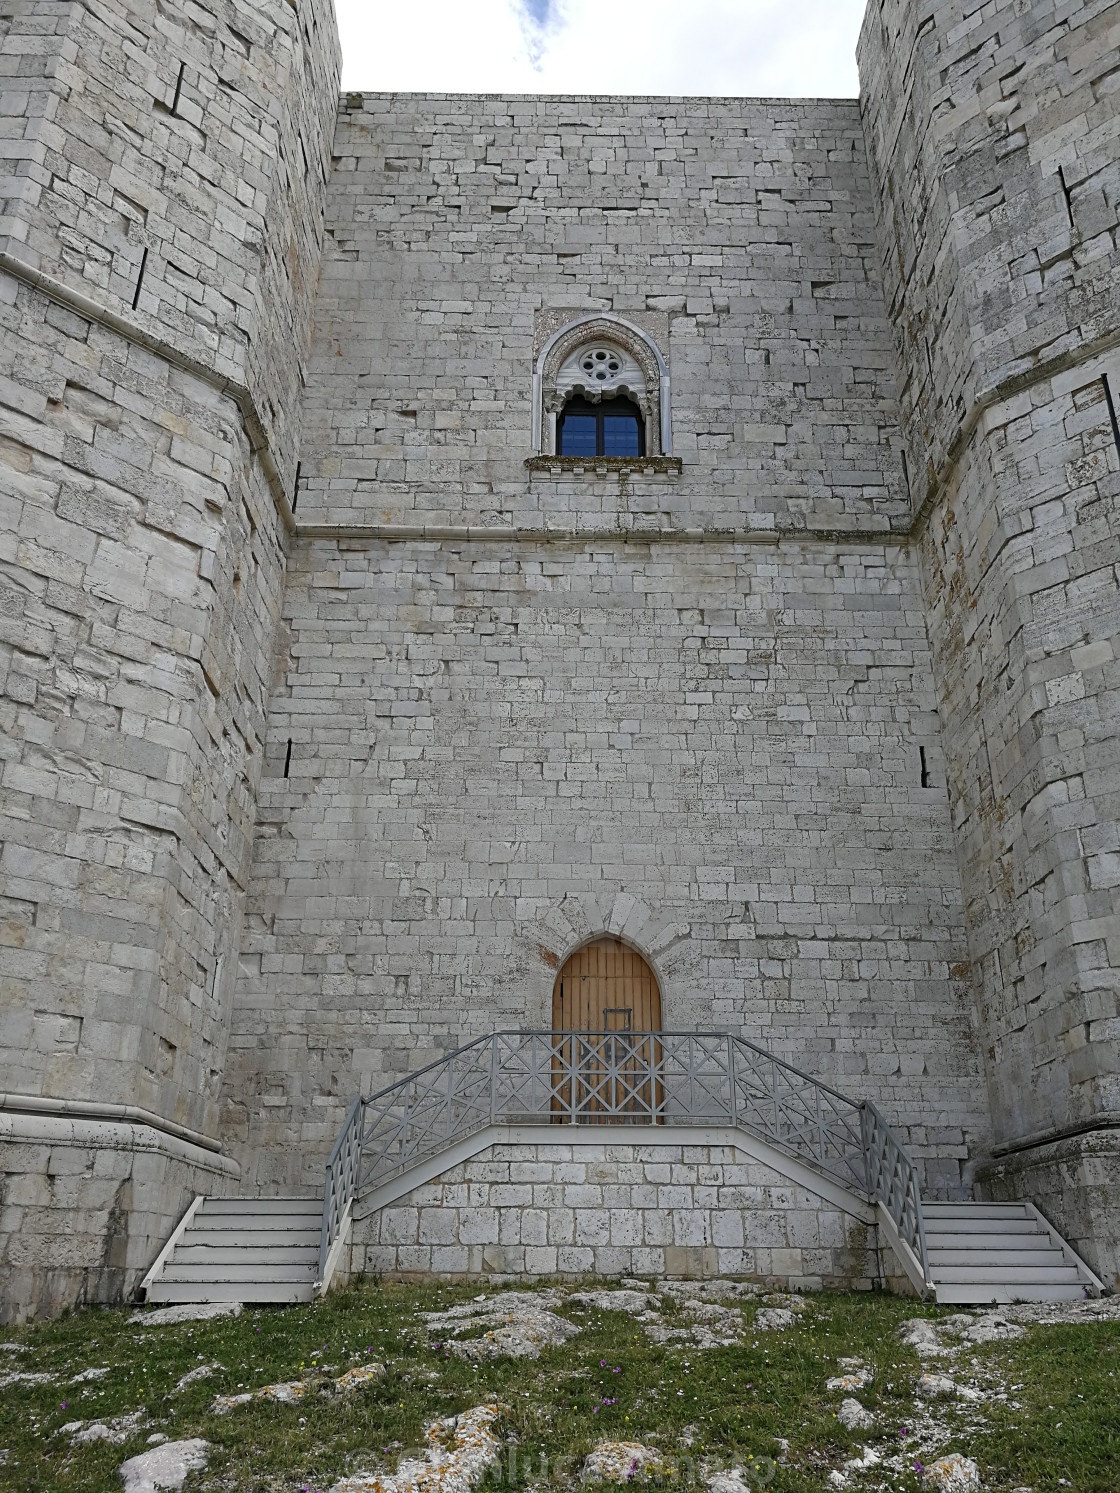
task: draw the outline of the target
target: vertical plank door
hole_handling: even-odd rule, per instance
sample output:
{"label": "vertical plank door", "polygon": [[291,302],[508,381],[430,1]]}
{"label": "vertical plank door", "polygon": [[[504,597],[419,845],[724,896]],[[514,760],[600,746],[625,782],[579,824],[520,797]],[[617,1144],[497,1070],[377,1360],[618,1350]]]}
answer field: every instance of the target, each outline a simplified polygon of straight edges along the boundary
{"label": "vertical plank door", "polygon": [[660,1045],[649,1035],[661,1029],[661,1001],[657,979],[643,957],[620,939],[603,936],[573,952],[557,976],[553,1001],[553,1033],[579,1033],[587,1036],[558,1037],[554,1070],[554,1112],[571,1114],[582,1123],[625,1122],[649,1122],[654,1093],[648,1077],[659,1058]]}

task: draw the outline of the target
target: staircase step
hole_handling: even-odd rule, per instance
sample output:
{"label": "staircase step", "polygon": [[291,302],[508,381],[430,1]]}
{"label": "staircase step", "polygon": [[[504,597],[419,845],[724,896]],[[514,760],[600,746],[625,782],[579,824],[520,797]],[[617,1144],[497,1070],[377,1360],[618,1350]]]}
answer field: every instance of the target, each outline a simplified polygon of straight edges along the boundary
{"label": "staircase step", "polygon": [[972,1219],[1008,1219],[1013,1218],[1028,1219],[1037,1227],[1037,1221],[1032,1213],[1021,1203],[1004,1204],[962,1201],[940,1202],[922,1200],[923,1217],[940,1219],[949,1217],[962,1216]]}
{"label": "staircase step", "polygon": [[261,1282],[314,1283],[318,1260],[305,1264],[294,1263],[272,1266],[230,1263],[226,1262],[217,1267],[207,1264],[181,1263],[173,1256],[161,1278],[161,1282],[187,1282],[210,1283]]}
{"label": "staircase step", "polygon": [[981,1285],[958,1282],[946,1283],[937,1282],[936,1287],[936,1299],[939,1304],[984,1305],[995,1304],[1009,1304],[1021,1301],[1079,1301],[1084,1299],[1085,1293],[1081,1285],[1063,1284],[1050,1285],[1042,1284],[1011,1286],[989,1283]]}
{"label": "staircase step", "polygon": [[147,1299],[150,1303],[164,1304],[225,1302],[289,1304],[313,1301],[314,1297],[313,1285],[294,1283],[264,1282],[231,1283],[213,1282],[198,1284],[169,1281],[162,1278],[148,1290]]}
{"label": "staircase step", "polygon": [[1079,1284],[1078,1274],[1073,1266],[1049,1266],[1041,1268],[1022,1266],[999,1267],[978,1263],[958,1266],[940,1266],[932,1272],[935,1284],[947,1283],[1002,1284],[1006,1286],[1044,1284]]}
{"label": "staircase step", "polygon": [[1022,1250],[1055,1250],[1060,1254],[1048,1235],[1038,1233],[1006,1234],[977,1234],[963,1231],[955,1232],[941,1232],[926,1230],[927,1246],[931,1248],[949,1248],[983,1250],[999,1250],[1003,1249]]}
{"label": "staircase step", "polygon": [[935,1281],[941,1278],[946,1267],[967,1266],[986,1276],[1001,1273],[1007,1269],[1026,1268],[1064,1271],[1068,1268],[1060,1251],[1049,1249],[989,1249],[929,1247],[927,1242],[927,1255]]}
{"label": "staircase step", "polygon": [[230,1229],[195,1228],[191,1226],[183,1240],[192,1244],[206,1244],[224,1248],[239,1247],[303,1247],[318,1250],[321,1239],[321,1228],[309,1229],[296,1228],[288,1229],[268,1229],[253,1227],[242,1230]]}
{"label": "staircase step", "polygon": [[951,1218],[926,1218],[926,1239],[942,1233],[968,1233],[978,1239],[1006,1239],[1013,1235],[1026,1239],[1034,1238],[1047,1239],[1051,1237],[1027,1218],[970,1218],[966,1215],[958,1214]]}
{"label": "staircase step", "polygon": [[323,1208],[322,1198],[207,1198],[197,1211],[212,1216],[219,1216],[224,1214],[245,1215],[274,1214],[292,1218],[299,1216],[321,1217]]}
{"label": "staircase step", "polygon": [[227,1245],[214,1246],[197,1241],[189,1231],[174,1253],[174,1265],[191,1264],[208,1265],[218,1272],[225,1264],[278,1266],[296,1265],[317,1267],[319,1255],[318,1240],[313,1248],[302,1246],[231,1247]]}

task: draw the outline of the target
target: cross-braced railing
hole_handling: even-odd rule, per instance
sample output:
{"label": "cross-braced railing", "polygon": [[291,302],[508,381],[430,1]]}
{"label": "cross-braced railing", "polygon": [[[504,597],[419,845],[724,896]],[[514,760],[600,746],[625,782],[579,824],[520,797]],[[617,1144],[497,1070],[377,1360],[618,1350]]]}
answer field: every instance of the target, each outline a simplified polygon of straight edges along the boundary
{"label": "cross-braced railing", "polygon": [[872,1199],[882,1204],[892,1219],[902,1239],[911,1249],[921,1268],[927,1287],[933,1287],[926,1250],[919,1177],[915,1164],[876,1105],[865,1100],[861,1107],[862,1134],[867,1167],[867,1192]]}
{"label": "cross-braced railing", "polygon": [[364,1126],[364,1102],[360,1096],[353,1100],[326,1167],[320,1249],[316,1285],[323,1290],[328,1283],[328,1264],[332,1250],[347,1223],[347,1216],[357,1192]]}
{"label": "cross-braced railing", "polygon": [[[351,1112],[328,1169],[323,1236],[323,1260],[334,1238],[326,1214],[341,1221],[351,1197],[377,1187],[493,1124],[741,1126],[844,1185],[882,1203],[926,1271],[917,1170],[876,1107],[855,1101],[742,1037],[713,1032],[498,1032],[478,1039],[361,1101],[360,1123]],[[337,1191],[344,1174],[352,1189],[348,1198]],[[350,1168],[355,1136],[361,1165]]]}

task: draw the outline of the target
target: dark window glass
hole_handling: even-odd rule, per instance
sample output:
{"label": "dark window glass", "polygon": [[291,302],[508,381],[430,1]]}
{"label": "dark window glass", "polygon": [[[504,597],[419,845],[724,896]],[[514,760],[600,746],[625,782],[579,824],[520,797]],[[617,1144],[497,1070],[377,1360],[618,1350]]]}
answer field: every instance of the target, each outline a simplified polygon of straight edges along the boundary
{"label": "dark window glass", "polygon": [[595,406],[584,399],[574,399],[566,405],[558,421],[557,447],[559,455],[587,457],[600,456],[625,457],[639,457],[644,455],[644,422],[637,406],[627,399],[620,397]]}
{"label": "dark window glass", "polygon": [[639,432],[637,420],[631,415],[603,414],[603,455],[623,457],[639,455]]}
{"label": "dark window glass", "polygon": [[594,415],[569,414],[563,418],[560,454],[576,456],[597,456],[597,421]]}

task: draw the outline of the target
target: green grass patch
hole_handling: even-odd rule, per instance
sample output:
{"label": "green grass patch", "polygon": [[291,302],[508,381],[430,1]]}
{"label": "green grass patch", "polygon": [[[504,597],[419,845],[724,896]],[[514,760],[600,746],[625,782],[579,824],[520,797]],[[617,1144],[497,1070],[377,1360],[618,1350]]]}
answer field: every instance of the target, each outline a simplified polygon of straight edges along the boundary
{"label": "green grass patch", "polygon": [[[416,1314],[472,1299],[483,1287],[365,1283],[310,1307],[246,1309],[239,1318],[138,1329],[129,1310],[94,1309],[2,1335],[29,1351],[0,1354],[0,1372],[50,1373],[50,1383],[9,1385],[0,1396],[0,1487],[27,1493],[120,1493],[119,1464],[147,1448],[149,1435],[200,1436],[212,1444],[208,1467],[189,1476],[186,1489],[231,1493],[318,1493],[355,1470],[393,1469],[402,1456],[419,1454],[427,1424],[484,1402],[502,1402],[503,1461],[486,1478],[489,1489],[564,1488],[577,1482],[584,1457],[601,1438],[638,1440],[658,1449],[677,1471],[663,1482],[677,1488],[701,1487],[712,1469],[739,1466],[747,1485],[788,1493],[820,1493],[831,1471],[869,1445],[903,1466],[856,1475],[851,1487],[921,1489],[911,1449],[919,1411],[913,1388],[924,1365],[896,1332],[906,1317],[944,1318],[950,1313],[881,1295],[820,1295],[790,1331],[747,1334],[739,1346],[710,1349],[654,1344],[626,1312],[560,1310],[582,1328],[579,1336],[534,1360],[497,1358],[476,1366],[436,1347]],[[930,1366],[982,1391],[982,1403],[935,1402],[931,1413],[946,1431],[941,1452],[958,1450],[980,1463],[985,1490],[1028,1486],[1039,1493],[1070,1485],[1080,1493],[1116,1493],[1120,1483],[1120,1322],[1028,1328],[1023,1339],[967,1348]],[[870,1431],[850,1433],[835,1418],[842,1396],[824,1387],[842,1357],[863,1359],[875,1377],[856,1397],[878,1417]],[[295,1404],[250,1403],[221,1416],[211,1412],[214,1398],[306,1376],[321,1385]],[[72,1420],[109,1423],[142,1407],[146,1416],[122,1444],[74,1445],[59,1429]],[[370,1359],[385,1364],[385,1378],[344,1397],[329,1391],[332,1377]],[[218,1365],[213,1374],[175,1393],[182,1376],[204,1364]],[[107,1375],[82,1383],[70,1382],[84,1370],[106,1367]]]}

